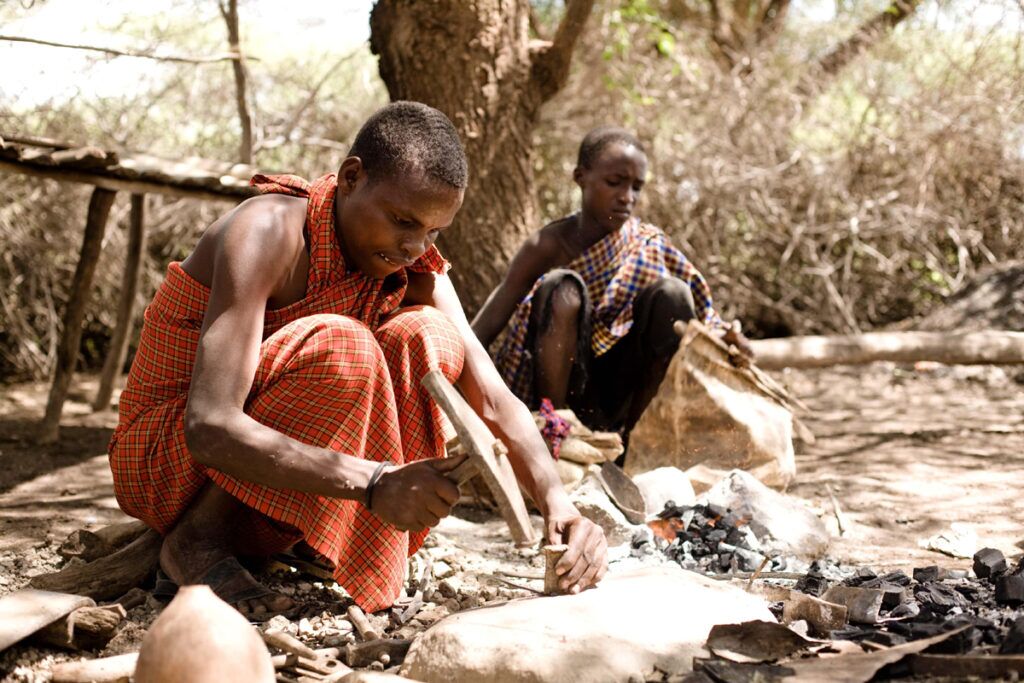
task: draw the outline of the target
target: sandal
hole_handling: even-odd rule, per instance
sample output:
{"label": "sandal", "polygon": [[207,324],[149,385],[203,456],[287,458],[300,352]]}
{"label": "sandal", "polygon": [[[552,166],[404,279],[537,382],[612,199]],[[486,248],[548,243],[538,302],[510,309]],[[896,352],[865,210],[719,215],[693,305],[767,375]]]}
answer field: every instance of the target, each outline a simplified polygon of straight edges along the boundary
{"label": "sandal", "polygon": [[[233,590],[230,589],[230,584],[241,575],[247,576],[255,582],[236,557],[228,556],[212,565],[196,583],[209,586],[216,596],[237,609],[240,602],[280,595],[258,583]],[[156,583],[152,592],[155,598],[162,601],[169,601],[177,592],[179,585],[162,571],[158,570]],[[265,612],[258,614],[248,611],[238,610],[251,621],[264,621],[278,615],[294,614],[298,609],[298,605],[288,609],[275,611],[268,608]]]}

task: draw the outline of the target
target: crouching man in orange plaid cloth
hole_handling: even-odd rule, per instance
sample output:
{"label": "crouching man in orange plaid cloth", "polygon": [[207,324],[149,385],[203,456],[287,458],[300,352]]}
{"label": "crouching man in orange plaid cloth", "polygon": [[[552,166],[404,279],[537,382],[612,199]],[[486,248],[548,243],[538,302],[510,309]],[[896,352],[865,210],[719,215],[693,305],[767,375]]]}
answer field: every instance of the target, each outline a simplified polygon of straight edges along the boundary
{"label": "crouching man in orange plaid cloth", "polygon": [[444,475],[459,462],[444,460],[444,419],[419,382],[428,371],[438,369],[459,385],[471,405],[507,445],[516,474],[545,517],[547,539],[571,546],[559,566],[563,588],[577,591],[599,582],[606,569],[606,543],[600,528],[580,516],[567,498],[528,410],[509,392],[470,327],[434,242],[460,209],[467,182],[466,158],[454,127],[443,114],[424,105],[404,102],[385,106],[365,123],[338,172],[309,183],[294,176],[254,177],[260,196],[247,200],[214,223],[183,262],[172,263],[146,314],[140,345],[120,401],[120,420],[110,445],[110,462],[120,507],[165,535],[160,557],[163,587],[204,582],[250,617],[261,618],[293,608],[293,601],[262,586],[238,563],[238,556],[266,556],[302,541],[333,564],[335,578],[365,610],[390,607],[402,588],[406,559],[458,499],[457,487]]}
{"label": "crouching man in orange plaid cloth", "polygon": [[581,143],[574,179],[583,192],[580,212],[550,223],[529,238],[511,262],[506,278],[493,292],[471,325],[484,346],[489,346],[505,331],[494,361],[510,387],[529,407],[551,414],[550,408],[570,407],[585,424],[593,429],[619,431],[627,445],[630,432],[656,393],[680,341],[673,329],[674,322],[696,319],[717,329],[746,356],[752,356],[749,343],[736,326],[724,327],[713,306],[711,292],[703,276],[658,227],[640,221],[633,212],[647,177],[647,159],[641,143],[628,130],[609,126],[591,130]]}

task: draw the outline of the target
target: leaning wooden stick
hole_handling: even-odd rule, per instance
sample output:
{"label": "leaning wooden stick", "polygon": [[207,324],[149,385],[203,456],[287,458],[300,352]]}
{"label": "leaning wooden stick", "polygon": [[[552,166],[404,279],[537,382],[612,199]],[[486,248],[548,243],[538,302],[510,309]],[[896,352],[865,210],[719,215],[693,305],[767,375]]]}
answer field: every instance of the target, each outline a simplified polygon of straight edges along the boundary
{"label": "leaning wooden stick", "polygon": [[364,641],[376,640],[380,638],[380,634],[370,623],[362,609],[355,605],[348,607],[347,616]]}

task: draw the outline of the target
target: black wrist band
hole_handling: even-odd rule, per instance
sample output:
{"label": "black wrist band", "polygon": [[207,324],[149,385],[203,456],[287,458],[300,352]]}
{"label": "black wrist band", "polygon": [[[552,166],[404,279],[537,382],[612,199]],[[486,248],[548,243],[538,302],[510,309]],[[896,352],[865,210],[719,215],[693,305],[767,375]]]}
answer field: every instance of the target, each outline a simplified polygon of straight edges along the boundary
{"label": "black wrist band", "polygon": [[371,509],[372,495],[374,487],[382,474],[385,467],[388,463],[386,461],[382,461],[377,466],[369,480],[365,490],[365,506],[368,511]]}

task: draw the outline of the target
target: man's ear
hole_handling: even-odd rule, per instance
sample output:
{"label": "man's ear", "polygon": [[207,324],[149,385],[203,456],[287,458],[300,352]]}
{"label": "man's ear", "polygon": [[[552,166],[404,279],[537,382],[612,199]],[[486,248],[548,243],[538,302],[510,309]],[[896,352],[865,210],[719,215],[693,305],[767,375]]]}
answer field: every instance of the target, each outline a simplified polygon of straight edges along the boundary
{"label": "man's ear", "polygon": [[342,163],[339,169],[338,176],[338,189],[343,195],[347,196],[354,190],[357,185],[365,176],[365,169],[360,158],[355,156],[348,156]]}
{"label": "man's ear", "polygon": [[573,179],[578,186],[582,187],[582,183],[583,179],[584,169],[579,166],[576,166],[573,171]]}

